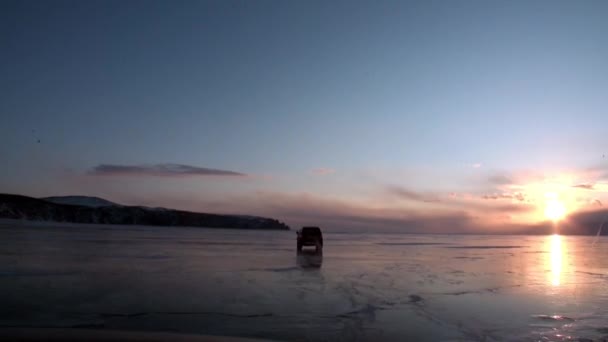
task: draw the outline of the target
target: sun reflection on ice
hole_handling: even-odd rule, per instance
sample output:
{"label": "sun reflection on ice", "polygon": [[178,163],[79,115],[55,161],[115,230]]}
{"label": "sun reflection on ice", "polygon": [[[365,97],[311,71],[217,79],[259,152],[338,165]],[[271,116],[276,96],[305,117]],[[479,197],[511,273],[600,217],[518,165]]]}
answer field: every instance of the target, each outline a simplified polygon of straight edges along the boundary
{"label": "sun reflection on ice", "polygon": [[551,282],[553,286],[559,286],[561,281],[562,268],[563,262],[563,254],[564,252],[562,248],[562,238],[559,234],[555,234],[551,236],[550,256],[551,260]]}

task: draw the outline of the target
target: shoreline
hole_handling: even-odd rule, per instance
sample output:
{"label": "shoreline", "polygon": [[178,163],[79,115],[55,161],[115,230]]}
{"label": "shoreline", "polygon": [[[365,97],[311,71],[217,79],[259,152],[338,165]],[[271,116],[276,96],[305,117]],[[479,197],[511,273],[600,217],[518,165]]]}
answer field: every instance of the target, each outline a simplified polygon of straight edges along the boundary
{"label": "shoreline", "polygon": [[124,227],[125,229],[142,228],[168,228],[172,229],[176,228],[219,230],[244,231],[281,231],[286,232],[291,231],[291,229],[263,228],[250,228],[228,227],[212,227],[177,225],[173,226],[159,225],[124,224],[98,223],[83,223],[71,222],[49,221],[40,221],[21,219],[0,218],[0,228],[10,228],[16,226],[25,226],[28,228],[80,228],[84,229],[91,228],[117,228]]}

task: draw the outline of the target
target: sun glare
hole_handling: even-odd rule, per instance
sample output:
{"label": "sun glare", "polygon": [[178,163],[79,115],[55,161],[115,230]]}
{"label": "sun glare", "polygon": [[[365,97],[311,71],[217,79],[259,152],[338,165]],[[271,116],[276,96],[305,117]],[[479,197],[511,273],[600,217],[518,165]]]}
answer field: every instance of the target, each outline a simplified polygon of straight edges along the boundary
{"label": "sun glare", "polygon": [[557,194],[553,193],[546,193],[545,196],[546,200],[545,209],[544,213],[546,218],[553,221],[557,221],[563,218],[566,213],[566,209],[564,205],[558,198]]}

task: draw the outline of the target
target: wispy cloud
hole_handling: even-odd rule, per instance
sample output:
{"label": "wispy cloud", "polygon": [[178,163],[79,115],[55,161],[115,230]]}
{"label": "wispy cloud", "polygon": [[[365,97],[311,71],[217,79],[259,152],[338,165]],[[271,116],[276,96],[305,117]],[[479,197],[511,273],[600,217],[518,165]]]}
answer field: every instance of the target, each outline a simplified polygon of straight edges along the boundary
{"label": "wispy cloud", "polygon": [[314,168],[316,169],[312,169],[311,172],[312,173],[316,175],[326,175],[330,174],[335,173],[335,170],[330,168]]}
{"label": "wispy cloud", "polygon": [[505,193],[499,194],[483,195],[482,198],[485,199],[493,200],[504,199],[515,199],[521,202],[525,201],[525,195],[520,192],[515,193],[511,194]]}
{"label": "wispy cloud", "polygon": [[106,164],[101,164],[89,170],[88,174],[102,176],[119,176],[123,175],[146,176],[174,177],[185,176],[221,176],[242,177],[247,175],[243,173],[227,170],[209,168],[180,164],[162,163],[164,164],[144,165],[128,165]]}
{"label": "wispy cloud", "polygon": [[251,212],[260,212],[270,216],[277,217],[289,223],[294,227],[315,224],[321,225],[325,228],[350,230],[387,229],[392,230],[416,232],[441,232],[447,229],[456,232],[468,231],[472,226],[466,213],[461,211],[435,211],[431,214],[401,207],[395,208],[382,207],[374,208],[363,202],[358,202],[346,199],[333,199],[313,194],[305,193],[294,194],[267,192],[258,192],[254,198],[246,200],[242,205],[251,208]]}
{"label": "wispy cloud", "polygon": [[478,168],[482,167],[482,163],[474,163],[470,166],[473,168]]}
{"label": "wispy cloud", "polygon": [[578,185],[574,185],[571,187],[585,189],[590,190],[594,189],[594,184],[576,184]]}
{"label": "wispy cloud", "polygon": [[430,195],[407,189],[400,186],[391,185],[386,187],[388,193],[401,198],[413,201],[428,202],[440,202],[440,199],[434,195]]}
{"label": "wispy cloud", "polygon": [[488,180],[491,184],[498,185],[507,185],[512,183],[513,182],[511,178],[504,175],[493,175],[488,178]]}
{"label": "wispy cloud", "polygon": [[531,212],[536,208],[533,206],[524,204],[508,203],[507,204],[491,206],[486,207],[480,206],[475,207],[474,205],[468,205],[472,208],[475,208],[485,212],[499,212],[520,213],[524,213]]}
{"label": "wispy cloud", "polygon": [[252,198],[244,198],[230,201],[233,205],[237,203],[241,211],[264,215],[278,218],[294,226],[316,224],[333,228],[350,229],[386,229],[413,232],[484,232],[486,228],[490,229],[498,221],[493,218],[503,215],[516,215],[528,213],[534,208],[528,205],[513,203],[495,203],[491,205],[480,201],[462,201],[434,203],[435,208],[418,208],[396,204],[394,201],[374,206],[370,205],[367,200],[358,200],[333,198],[307,193],[296,194],[268,192],[259,192]]}

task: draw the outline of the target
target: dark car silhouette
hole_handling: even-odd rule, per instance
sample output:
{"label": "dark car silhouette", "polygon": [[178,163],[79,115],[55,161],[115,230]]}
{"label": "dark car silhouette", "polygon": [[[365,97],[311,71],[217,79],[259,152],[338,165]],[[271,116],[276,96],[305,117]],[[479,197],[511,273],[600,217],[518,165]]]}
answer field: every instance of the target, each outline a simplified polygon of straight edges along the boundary
{"label": "dark car silhouette", "polygon": [[304,227],[297,231],[297,251],[301,251],[304,246],[315,246],[316,251],[318,252],[322,251],[323,245],[323,239],[321,231],[319,227]]}

